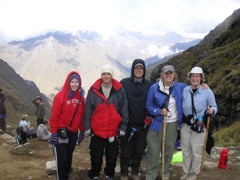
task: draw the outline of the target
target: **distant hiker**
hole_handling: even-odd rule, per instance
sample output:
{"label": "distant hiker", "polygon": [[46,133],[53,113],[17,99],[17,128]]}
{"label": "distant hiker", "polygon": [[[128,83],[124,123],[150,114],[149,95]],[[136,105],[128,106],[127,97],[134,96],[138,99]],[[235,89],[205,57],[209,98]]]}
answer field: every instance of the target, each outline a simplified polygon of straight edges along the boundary
{"label": "distant hiker", "polygon": [[119,140],[116,136],[119,134],[120,136],[125,134],[125,131],[127,127],[128,119],[127,100],[123,85],[113,78],[113,68],[109,65],[105,65],[101,67],[101,78],[96,81],[90,88],[88,92],[86,103],[86,107],[84,121],[85,128],[88,135],[92,135],[90,145],[91,167],[88,173],[89,178],[96,180],[99,178],[102,165],[102,158],[105,150],[106,166],[104,170],[105,175],[107,180],[113,180],[116,165],[117,157],[119,150]]}
{"label": "distant hiker", "polygon": [[204,82],[205,78],[202,68],[198,67],[194,67],[188,74],[188,78],[191,82],[191,86],[189,86],[184,89],[182,94],[183,98],[183,112],[185,117],[188,117],[186,121],[183,125],[181,129],[181,146],[183,154],[183,167],[184,175],[179,179],[197,180],[197,175],[199,174],[205,137],[206,131],[205,126],[202,125],[200,130],[196,128],[200,125],[199,121],[205,117],[207,113],[214,116],[218,111],[214,95],[211,89],[203,89],[202,84]]}
{"label": "distant hiker", "polygon": [[3,89],[0,88],[0,94],[2,94],[3,95],[2,102],[6,101],[5,100],[4,92]]}
{"label": "distant hiker", "polygon": [[3,93],[0,93],[0,127],[5,134],[6,130],[6,109],[4,103],[4,97]]}
{"label": "distant hiker", "polygon": [[32,101],[36,107],[37,124],[38,127],[41,123],[42,124],[45,114],[45,105],[44,105],[40,96],[38,96]]}
{"label": "distant hiker", "polygon": [[[121,180],[128,180],[128,170],[131,166],[131,173],[134,180],[140,179],[139,173],[139,169],[140,165],[146,145],[146,136],[148,128],[144,128],[144,121],[147,115],[147,111],[145,107],[147,97],[147,93],[152,83],[149,80],[145,79],[146,69],[144,60],[139,59],[135,59],[132,64],[131,72],[131,76],[120,81],[122,83],[125,90],[128,102],[129,121],[127,127],[126,131],[125,136],[121,137],[121,153],[120,158],[121,176]],[[132,132],[132,128],[138,129],[129,143],[128,138],[131,132]]]}
{"label": "distant hiker", "polygon": [[[50,142],[52,145],[57,164],[57,179],[62,180],[67,180],[72,169],[72,160],[73,152],[77,143],[80,144],[84,137],[84,131],[83,120],[85,105],[84,92],[81,86],[82,82],[80,76],[76,71],[71,71],[68,75],[63,86],[62,90],[55,96],[52,107],[52,111],[50,121],[50,125],[52,134],[50,140]],[[78,132],[80,129],[79,136],[78,138]]]}
{"label": "distant hiker", "polygon": [[31,138],[35,138],[36,136],[36,134],[34,130],[34,127],[31,127],[31,123],[28,121],[27,123],[27,119],[28,115],[27,114],[23,114],[21,119],[19,123],[19,127],[23,127],[23,130],[26,132],[27,136],[27,137]]}
{"label": "distant hiker", "polygon": [[177,139],[178,133],[178,127],[180,127],[182,119],[182,91],[187,85],[181,83],[175,82],[176,76],[175,68],[171,65],[167,65],[163,67],[160,75],[161,79],[150,87],[147,98],[146,107],[148,111],[154,118],[152,123],[147,133],[147,161],[146,180],[154,180],[158,176],[159,170],[162,171],[161,166],[159,168],[160,159],[160,155],[162,152],[163,128],[163,124],[164,116],[166,116],[166,131],[164,151],[164,180],[170,179],[170,164],[172,160],[173,154],[175,147],[175,143]]}
{"label": "distant hiker", "polygon": [[43,120],[43,123],[38,126],[37,131],[37,136],[38,140],[41,140],[46,141],[50,139],[51,135],[52,134],[48,131],[47,124],[48,126],[48,122],[47,120]]}

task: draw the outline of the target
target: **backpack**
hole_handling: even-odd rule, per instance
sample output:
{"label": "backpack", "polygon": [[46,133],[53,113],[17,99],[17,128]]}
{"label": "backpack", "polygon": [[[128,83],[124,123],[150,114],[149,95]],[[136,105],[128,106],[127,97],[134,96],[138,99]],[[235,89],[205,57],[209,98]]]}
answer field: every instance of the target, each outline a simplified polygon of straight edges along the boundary
{"label": "backpack", "polygon": [[17,144],[23,144],[27,143],[27,135],[25,131],[24,131],[22,126],[21,126],[17,128],[15,132],[15,139]]}

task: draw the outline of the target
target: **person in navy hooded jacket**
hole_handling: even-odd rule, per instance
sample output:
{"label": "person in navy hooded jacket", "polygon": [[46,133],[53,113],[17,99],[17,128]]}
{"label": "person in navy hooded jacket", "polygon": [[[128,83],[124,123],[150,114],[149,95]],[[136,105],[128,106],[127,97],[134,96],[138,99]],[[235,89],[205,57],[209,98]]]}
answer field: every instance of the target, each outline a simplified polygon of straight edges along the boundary
{"label": "person in navy hooded jacket", "polygon": [[[85,106],[84,93],[83,89],[81,87],[81,80],[80,76],[77,72],[73,71],[68,74],[68,75],[61,91],[55,96],[52,107],[52,111],[50,119],[50,125],[52,133],[50,140],[50,142],[53,146],[53,149],[57,164],[57,179],[62,180],[67,180],[72,169],[72,156],[77,142],[78,144],[82,141],[84,136],[84,132],[83,119]],[[59,129],[64,127],[68,129],[68,138],[63,140],[64,139],[59,138],[58,133],[57,133]],[[80,129],[79,138],[78,136],[78,132]]]}
{"label": "person in navy hooded jacket", "polygon": [[[134,180],[140,179],[139,173],[139,169],[140,165],[143,155],[143,153],[146,147],[146,136],[148,128],[144,128],[145,124],[144,121],[146,117],[147,113],[145,106],[147,98],[147,93],[149,89],[152,84],[149,80],[145,79],[146,70],[145,63],[142,59],[135,59],[132,64],[131,72],[131,76],[120,81],[122,83],[127,95],[129,116],[129,120],[125,136],[121,137],[121,154],[120,158],[121,176],[122,180],[128,180],[128,170],[131,166],[131,173]],[[133,128],[137,129],[130,141],[128,141],[129,136]]]}

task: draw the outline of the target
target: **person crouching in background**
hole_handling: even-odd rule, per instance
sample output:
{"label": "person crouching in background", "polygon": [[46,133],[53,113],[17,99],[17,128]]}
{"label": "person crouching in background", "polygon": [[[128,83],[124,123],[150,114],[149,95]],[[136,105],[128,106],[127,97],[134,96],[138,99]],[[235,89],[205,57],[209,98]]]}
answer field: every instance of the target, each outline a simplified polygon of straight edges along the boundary
{"label": "person crouching in background", "polygon": [[19,123],[19,127],[23,127],[23,131],[26,132],[27,137],[30,138],[36,138],[36,134],[34,128],[35,127],[31,127],[31,123],[28,121],[27,123],[27,119],[28,115],[27,114],[23,114],[21,119]]}
{"label": "person crouching in background", "polygon": [[48,126],[48,122],[47,120],[43,120],[42,124],[39,125],[37,131],[37,136],[38,140],[46,141],[50,139],[51,135],[52,134],[48,131],[47,124]]}

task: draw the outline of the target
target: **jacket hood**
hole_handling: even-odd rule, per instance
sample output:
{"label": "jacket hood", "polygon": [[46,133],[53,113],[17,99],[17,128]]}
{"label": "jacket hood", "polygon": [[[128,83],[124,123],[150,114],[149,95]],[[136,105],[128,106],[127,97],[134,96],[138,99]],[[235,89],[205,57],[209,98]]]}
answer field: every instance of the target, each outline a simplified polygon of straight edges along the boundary
{"label": "jacket hood", "polygon": [[81,86],[82,81],[80,76],[79,73],[78,73],[75,71],[71,71],[68,75],[63,86],[62,91],[64,92],[64,96],[68,96],[69,90],[71,89],[70,86],[70,78],[72,74],[76,74],[78,75],[80,80],[79,85],[79,92],[81,97],[84,93],[83,90]]}
{"label": "jacket hood", "polygon": [[145,78],[146,71],[145,62],[141,59],[135,59],[132,64],[131,73],[131,77],[133,80],[134,76],[134,69],[137,63],[138,64],[139,63],[143,65],[144,72],[143,75],[143,81]]}

